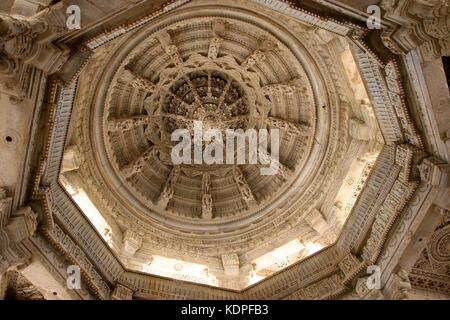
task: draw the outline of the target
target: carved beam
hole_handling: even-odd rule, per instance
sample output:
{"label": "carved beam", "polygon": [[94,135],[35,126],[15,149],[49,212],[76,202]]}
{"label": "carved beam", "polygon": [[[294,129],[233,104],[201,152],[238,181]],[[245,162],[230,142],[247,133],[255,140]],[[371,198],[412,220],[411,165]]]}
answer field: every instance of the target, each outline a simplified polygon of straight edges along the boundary
{"label": "carved beam", "polygon": [[129,82],[133,88],[141,89],[142,90],[151,93],[153,92],[155,88],[155,84],[148,79],[140,75],[129,69],[126,69],[122,74],[120,78],[121,80],[125,82]]}

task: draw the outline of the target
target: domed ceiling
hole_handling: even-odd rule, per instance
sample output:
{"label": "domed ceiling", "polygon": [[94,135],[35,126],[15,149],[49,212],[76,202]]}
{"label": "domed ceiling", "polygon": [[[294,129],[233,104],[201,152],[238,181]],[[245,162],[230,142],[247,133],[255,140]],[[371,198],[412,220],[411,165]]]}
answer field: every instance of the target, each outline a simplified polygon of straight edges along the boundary
{"label": "domed ceiling", "polygon": [[[131,49],[111,80],[106,101],[98,111],[104,118],[93,126],[104,135],[95,142],[104,147],[111,173],[124,185],[124,198],[133,197],[132,202],[141,204],[147,211],[146,216],[159,220],[173,227],[195,231],[235,230],[229,223],[239,219],[243,223],[253,222],[268,214],[267,210],[274,207],[280,195],[289,191],[292,183],[303,184],[308,177],[304,167],[309,157],[314,135],[316,110],[312,85],[301,63],[282,42],[265,31],[238,20],[231,19],[221,20],[195,17],[180,23],[174,23],[150,36]],[[188,129],[194,137],[194,121],[202,121],[203,130],[215,127],[225,134],[225,129],[281,128],[280,160],[282,167],[277,175],[261,176],[258,164],[228,165],[210,165],[206,163],[187,165],[174,165],[171,160],[171,133],[178,129]],[[210,212],[201,206],[205,188],[212,199]],[[120,47],[117,56],[125,54]]]}
{"label": "domed ceiling", "polygon": [[[372,168],[383,142],[347,39],[327,31],[250,2],[230,2],[226,7],[211,1],[194,1],[169,12],[95,49],[79,76],[60,182],[127,268],[227,288],[242,289],[322,249],[335,241]],[[174,163],[170,154],[175,144],[171,137],[178,129],[186,129],[195,140],[195,123],[202,123],[202,130],[217,129],[225,141],[226,130],[267,129],[269,133],[279,130],[279,158],[273,158],[270,151],[264,157],[280,166],[275,175],[264,175],[261,170],[265,164],[233,161],[226,163]],[[238,148],[233,148],[230,159],[236,160]]]}

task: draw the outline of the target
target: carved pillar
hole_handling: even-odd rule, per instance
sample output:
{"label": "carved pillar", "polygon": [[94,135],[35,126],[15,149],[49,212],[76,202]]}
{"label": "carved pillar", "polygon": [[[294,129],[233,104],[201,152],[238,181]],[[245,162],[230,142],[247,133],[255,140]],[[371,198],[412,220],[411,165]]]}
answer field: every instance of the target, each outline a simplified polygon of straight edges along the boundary
{"label": "carved pillar", "polygon": [[447,196],[450,192],[450,165],[434,157],[428,157],[423,160],[417,167],[419,171],[420,175],[420,179],[428,185],[432,186],[438,191],[438,195],[435,200],[435,203],[439,206],[445,209],[450,210],[450,197]]}
{"label": "carved pillar", "polygon": [[11,217],[9,222],[6,226],[6,231],[11,242],[18,243],[32,236],[37,228],[37,217],[30,207],[26,207],[20,209],[14,213]]}
{"label": "carved pillar", "polygon": [[37,37],[48,29],[48,25],[47,21],[41,18],[33,18],[25,19],[21,17],[14,17],[0,12],[0,54],[0,70],[10,75],[17,71],[17,68],[12,66],[21,62],[32,65],[48,74],[58,71],[67,60],[68,56],[68,49],[62,49],[55,46],[46,40],[38,41]]}
{"label": "carved pillar", "polygon": [[25,207],[18,210],[13,214],[11,214],[11,208],[12,198],[7,197],[4,189],[0,188],[0,275],[4,273],[8,268],[25,262],[29,258],[27,252],[23,252],[17,245],[26,239],[30,238],[36,230],[37,226],[37,215],[29,207]]}
{"label": "carved pillar", "polygon": [[40,33],[46,31],[48,27],[46,22],[42,20],[38,19],[26,19],[15,17],[9,15],[4,13],[0,13],[0,39],[3,41],[8,41],[20,36],[24,36],[33,37]]}
{"label": "carved pillar", "polygon": [[381,3],[382,8],[386,10],[384,18],[397,24],[399,26],[383,30],[382,39],[385,45],[396,54],[404,54],[409,51],[417,48],[423,60],[428,61],[434,58],[449,55],[450,53],[450,7],[441,0],[400,0],[396,1],[388,0],[383,0]]}
{"label": "carved pillar", "polygon": [[5,229],[6,225],[7,225],[11,210],[12,198],[7,197],[6,190],[0,188],[0,275],[6,271],[10,264],[6,255],[7,255],[9,247],[9,239]]}

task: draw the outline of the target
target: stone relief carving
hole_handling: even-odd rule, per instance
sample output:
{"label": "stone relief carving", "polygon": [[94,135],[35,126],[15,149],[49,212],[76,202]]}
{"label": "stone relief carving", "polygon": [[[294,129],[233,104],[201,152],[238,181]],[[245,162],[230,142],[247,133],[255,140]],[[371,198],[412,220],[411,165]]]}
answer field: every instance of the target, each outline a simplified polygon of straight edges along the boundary
{"label": "stone relief carving", "polygon": [[408,276],[409,277],[410,285],[414,288],[436,291],[446,294],[450,294],[450,252],[449,248],[450,236],[450,214],[448,210],[445,211],[441,222],[435,230],[425,248],[416,262]]}
{"label": "stone relief carving", "polygon": [[[394,52],[398,54],[404,54],[408,51],[417,48],[423,59],[427,61],[437,57],[449,55],[450,51],[450,22],[449,18],[450,14],[450,9],[447,4],[439,0],[433,1],[423,1],[419,0],[411,1],[400,0],[396,1],[383,1],[382,6],[387,12],[385,18],[400,24],[396,29],[389,29],[384,31],[382,37],[386,46]],[[407,19],[410,24],[407,28],[404,24],[404,16],[403,11],[408,13]]]}

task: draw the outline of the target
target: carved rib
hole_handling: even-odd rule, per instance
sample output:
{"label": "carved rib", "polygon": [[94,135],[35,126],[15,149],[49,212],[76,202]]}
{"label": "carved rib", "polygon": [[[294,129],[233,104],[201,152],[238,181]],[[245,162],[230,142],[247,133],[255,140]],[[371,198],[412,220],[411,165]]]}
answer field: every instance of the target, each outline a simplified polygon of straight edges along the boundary
{"label": "carved rib", "polygon": [[184,104],[186,106],[184,107],[189,107],[189,105],[182,99],[178,96],[171,92],[167,93],[173,98],[179,102],[180,104]]}
{"label": "carved rib", "polygon": [[211,80],[211,74],[212,73],[208,72],[208,88],[207,95],[209,98],[212,97],[212,93]]}
{"label": "carved rib", "polygon": [[127,179],[140,172],[141,172],[145,165],[153,158],[157,151],[157,149],[153,144],[152,146],[133,162],[129,164],[121,169],[121,172],[126,178]]}
{"label": "carved rib", "polygon": [[192,82],[191,79],[187,76],[184,77],[189,86],[190,87],[195,99],[196,103],[199,105],[201,105],[201,99],[195,86]]}
{"label": "carved rib", "polygon": [[269,154],[259,149],[258,152],[258,160],[260,164],[258,165],[261,167],[269,167],[270,164],[277,164],[278,166],[277,165],[278,171],[277,169],[276,175],[278,175],[282,177],[282,179],[286,180],[292,175],[293,171],[288,167],[286,165],[282,163],[278,160],[274,158]]}
{"label": "carved rib", "polygon": [[153,92],[155,88],[155,84],[146,78],[140,75],[139,75],[133,70],[128,67],[125,72],[121,75],[121,80],[125,82],[129,82],[133,88],[141,89],[142,90],[151,93]]}
{"label": "carved rib", "polygon": [[266,53],[275,48],[276,46],[277,45],[270,40],[268,39],[261,39],[259,44],[259,48],[254,51],[254,52],[247,57],[241,65],[243,68],[247,69],[253,66],[258,62],[260,62],[266,60]]}
{"label": "carved rib", "polygon": [[273,117],[269,117],[266,119],[266,123],[269,128],[278,128],[279,130],[287,132],[290,135],[304,136],[308,136],[310,135],[310,131],[311,129],[309,125],[302,123],[295,123],[279,118]]}
{"label": "carved rib", "polygon": [[297,91],[301,91],[305,96],[307,93],[307,88],[303,86],[302,87],[302,83],[300,79],[296,77],[287,83],[278,83],[267,85],[262,87],[262,93],[265,95],[282,94],[291,95],[295,93]]}
{"label": "carved rib", "polygon": [[228,81],[220,97],[219,96],[219,100],[218,105],[219,109],[221,108],[225,99],[226,95],[228,92],[231,86],[231,81]]}
{"label": "carved rib", "polygon": [[151,93],[154,91],[155,87],[155,85],[149,80],[145,78],[141,77],[136,77],[136,79],[130,84],[135,88],[140,89],[148,92]]}
{"label": "carved rib", "polygon": [[233,166],[233,167],[232,171],[234,180],[237,186],[243,200],[246,202],[247,206],[249,206],[255,202],[255,198],[252,191],[245,178],[242,172],[238,166]]}
{"label": "carved rib", "polygon": [[139,126],[143,125],[147,125],[151,123],[151,117],[150,117],[146,115],[144,116],[139,116],[121,119],[117,119],[109,120],[108,123],[108,131],[111,132],[123,131],[127,131]]}
{"label": "carved rib", "polygon": [[251,55],[247,57],[241,65],[243,68],[247,69],[253,66],[258,62],[263,61],[266,59],[266,55],[261,51],[259,50],[255,50]]}
{"label": "carved rib", "polygon": [[163,31],[159,33],[157,37],[162,47],[166,53],[171,59],[173,63],[177,66],[181,65],[183,62],[177,46],[176,45],[172,43],[172,40],[170,35],[167,31]]}
{"label": "carved rib", "polygon": [[219,37],[215,37],[211,39],[208,52],[208,58],[212,59],[216,59],[217,58],[220,46],[223,41],[224,40]]}

